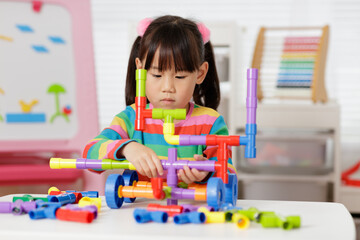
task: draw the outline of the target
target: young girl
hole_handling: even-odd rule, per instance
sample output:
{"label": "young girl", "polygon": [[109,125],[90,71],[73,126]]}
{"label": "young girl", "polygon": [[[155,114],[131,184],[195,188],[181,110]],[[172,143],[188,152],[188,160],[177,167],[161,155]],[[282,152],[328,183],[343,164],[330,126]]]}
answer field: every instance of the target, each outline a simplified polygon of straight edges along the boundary
{"label": "young girl", "polygon": [[[212,46],[209,40],[210,32],[203,24],[197,24],[190,20],[175,16],[163,16],[153,20],[145,19],[139,23],[138,30],[139,35],[133,45],[129,59],[125,92],[127,108],[115,116],[110,127],[106,128],[94,139],[87,144],[83,153],[83,158],[100,159],[107,158],[121,160],[125,158],[132,163],[140,174],[149,177],[155,177],[163,174],[163,169],[159,159],[167,159],[167,148],[178,148],[178,160],[217,160],[216,155],[217,146],[178,146],[170,145],[164,140],[163,131],[163,121],[154,119],[146,119],[144,131],[134,131],[136,86],[135,75],[135,69],[147,69],[146,94],[149,103],[146,108],[159,108],[168,109],[185,108],[187,113],[185,120],[175,121],[175,135],[185,134],[196,135],[214,134],[219,135],[228,135],[228,130],[223,118],[216,110],[220,101],[220,95],[219,82],[215,65]],[[185,167],[178,172],[179,179],[186,183],[199,182],[205,182],[211,175],[211,173]],[[230,157],[228,161],[230,168],[232,163]]]}

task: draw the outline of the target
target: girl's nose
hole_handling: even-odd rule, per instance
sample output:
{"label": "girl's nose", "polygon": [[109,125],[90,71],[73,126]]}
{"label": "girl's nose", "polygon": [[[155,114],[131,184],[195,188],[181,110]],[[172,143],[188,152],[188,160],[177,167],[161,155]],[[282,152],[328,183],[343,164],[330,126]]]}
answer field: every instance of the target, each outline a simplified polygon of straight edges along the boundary
{"label": "girl's nose", "polygon": [[171,93],[175,92],[174,79],[170,77],[165,77],[162,82],[162,89],[160,89],[164,92],[171,92]]}

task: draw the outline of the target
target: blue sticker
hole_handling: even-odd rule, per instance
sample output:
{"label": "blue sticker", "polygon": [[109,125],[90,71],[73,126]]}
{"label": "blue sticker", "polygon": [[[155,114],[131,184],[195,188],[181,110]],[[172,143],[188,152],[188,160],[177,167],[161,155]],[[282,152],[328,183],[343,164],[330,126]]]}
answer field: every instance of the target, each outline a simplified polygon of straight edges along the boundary
{"label": "blue sticker", "polygon": [[49,40],[54,43],[57,44],[65,44],[65,40],[63,38],[55,36],[49,36]]}
{"label": "blue sticker", "polygon": [[50,52],[48,50],[45,46],[39,45],[32,45],[32,48],[36,51],[40,53],[46,53]]}
{"label": "blue sticker", "polygon": [[6,116],[6,122],[9,123],[43,123],[46,121],[46,117],[44,113],[7,113]]}
{"label": "blue sticker", "polygon": [[20,30],[20,31],[28,33],[33,32],[34,32],[32,28],[28,25],[21,25],[19,24],[15,26]]}

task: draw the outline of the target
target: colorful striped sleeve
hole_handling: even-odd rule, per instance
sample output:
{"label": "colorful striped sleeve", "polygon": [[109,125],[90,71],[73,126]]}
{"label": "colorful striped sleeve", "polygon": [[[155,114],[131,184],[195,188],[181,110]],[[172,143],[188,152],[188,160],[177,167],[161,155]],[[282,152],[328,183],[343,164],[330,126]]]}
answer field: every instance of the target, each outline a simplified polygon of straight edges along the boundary
{"label": "colorful striped sleeve", "polygon": [[106,128],[97,136],[93,139],[88,142],[83,152],[83,158],[96,159],[109,159],[122,160],[117,153],[124,145],[134,140],[131,139],[134,130],[133,121],[135,113],[132,107],[128,106],[124,111],[115,116],[110,126]]}
{"label": "colorful striped sleeve", "polygon": [[[225,123],[224,118],[220,115],[213,124],[209,134],[212,135],[229,135],[228,129]],[[217,151],[218,147],[216,146],[207,146],[203,153],[209,160],[213,160],[217,161]],[[232,155],[231,146],[229,146],[228,149],[229,158],[228,161],[228,167],[230,172],[236,173],[236,171],[232,163]]]}

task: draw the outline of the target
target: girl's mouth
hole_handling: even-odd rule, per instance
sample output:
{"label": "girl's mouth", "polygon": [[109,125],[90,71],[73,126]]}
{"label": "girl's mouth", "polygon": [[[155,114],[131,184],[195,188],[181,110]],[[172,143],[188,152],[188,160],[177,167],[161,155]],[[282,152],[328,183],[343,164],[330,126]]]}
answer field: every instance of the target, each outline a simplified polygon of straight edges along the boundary
{"label": "girl's mouth", "polygon": [[168,105],[166,104],[171,104],[175,102],[175,100],[173,99],[167,98],[162,99],[160,100],[162,103]]}

